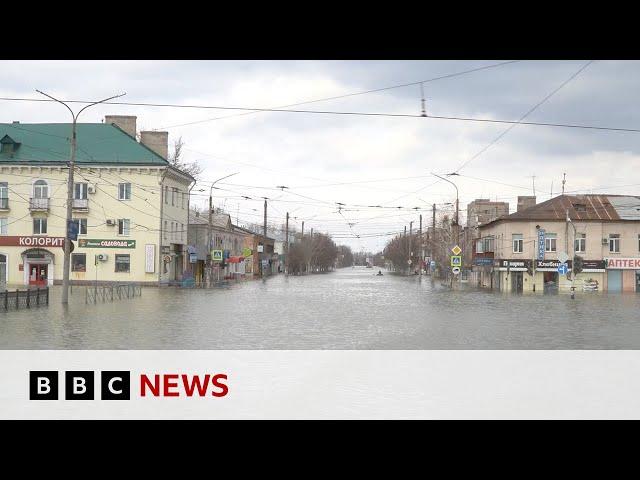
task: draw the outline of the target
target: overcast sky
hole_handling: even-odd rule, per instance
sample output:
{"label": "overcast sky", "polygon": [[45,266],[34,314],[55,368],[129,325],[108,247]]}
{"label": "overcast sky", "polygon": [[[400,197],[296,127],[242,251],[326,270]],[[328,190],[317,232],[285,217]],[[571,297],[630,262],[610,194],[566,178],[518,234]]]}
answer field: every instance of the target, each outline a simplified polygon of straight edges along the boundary
{"label": "overcast sky", "polygon": [[[185,160],[198,160],[204,168],[203,183],[194,188],[192,202],[205,206],[209,182],[230,173],[241,172],[217,185],[215,203],[243,222],[262,222],[262,197],[269,197],[269,223],[282,224],[286,210],[291,212],[292,224],[329,233],[354,249],[381,250],[389,237],[364,237],[399,231],[412,220],[417,228],[419,212],[428,223],[433,202],[442,210],[453,208],[444,204],[455,201],[455,188],[429,174],[455,171],[487,146],[510,125],[418,118],[403,118],[264,112],[240,115],[235,111],[104,105],[88,109],[79,120],[99,123],[106,114],[137,115],[139,129],[167,129],[171,143],[182,136]],[[420,81],[502,62],[501,60],[481,61],[4,61],[0,74],[0,97],[37,97],[36,88],[63,99],[95,100],[125,91],[122,101],[267,108]],[[452,178],[459,187],[461,212],[474,197],[509,201],[514,212],[517,195],[533,194],[531,175],[535,175],[536,196],[543,201],[560,192],[563,171],[567,174],[566,191],[640,194],[639,134],[518,125],[458,171],[462,176]],[[427,114],[517,120],[579,70],[585,61],[521,61],[424,84]],[[527,117],[527,121],[581,124],[638,129],[640,61],[595,61]],[[420,87],[415,85],[295,107],[296,109],[421,114]],[[56,104],[0,101],[0,122],[44,123],[69,121],[68,111]],[[403,206],[408,210],[363,208],[352,205]],[[191,125],[177,126],[184,123],[231,116]],[[290,189],[283,192],[274,188],[282,184]],[[347,204],[340,213],[335,202]]]}

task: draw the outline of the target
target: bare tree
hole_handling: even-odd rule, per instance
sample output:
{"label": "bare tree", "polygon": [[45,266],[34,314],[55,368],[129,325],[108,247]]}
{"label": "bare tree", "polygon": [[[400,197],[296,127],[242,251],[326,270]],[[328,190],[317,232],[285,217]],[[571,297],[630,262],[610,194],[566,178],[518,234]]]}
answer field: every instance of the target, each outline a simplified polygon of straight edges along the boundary
{"label": "bare tree", "polygon": [[173,153],[169,155],[169,162],[173,167],[186,173],[197,179],[203,170],[202,166],[196,161],[190,162],[183,162],[181,158],[182,154],[182,150],[185,143],[183,141],[181,136],[178,139],[174,141],[174,149]]}

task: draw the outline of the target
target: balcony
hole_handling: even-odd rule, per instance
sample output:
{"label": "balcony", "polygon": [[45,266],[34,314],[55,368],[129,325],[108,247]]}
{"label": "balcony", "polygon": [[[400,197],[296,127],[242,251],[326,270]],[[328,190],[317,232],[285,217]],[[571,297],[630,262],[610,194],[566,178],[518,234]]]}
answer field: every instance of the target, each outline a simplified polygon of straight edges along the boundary
{"label": "balcony", "polygon": [[31,198],[30,201],[30,211],[34,212],[35,211],[43,211],[48,212],[49,208],[49,199],[47,198]]}
{"label": "balcony", "polygon": [[88,211],[88,199],[73,199],[73,201],[72,208],[77,211]]}
{"label": "balcony", "polygon": [[7,198],[0,198],[0,210],[9,210],[9,199]]}

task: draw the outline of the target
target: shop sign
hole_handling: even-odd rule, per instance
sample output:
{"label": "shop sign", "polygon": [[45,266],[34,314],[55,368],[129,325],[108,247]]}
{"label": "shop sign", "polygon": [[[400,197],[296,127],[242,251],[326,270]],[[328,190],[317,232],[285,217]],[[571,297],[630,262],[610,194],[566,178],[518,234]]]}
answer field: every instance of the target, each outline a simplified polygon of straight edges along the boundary
{"label": "shop sign", "polygon": [[81,248],[136,248],[136,240],[118,239],[78,239],[78,247]]}
{"label": "shop sign", "polygon": [[545,252],[545,235],[546,231],[543,229],[539,229],[537,233],[537,251],[538,253],[537,260],[544,260]]}
{"label": "shop sign", "polygon": [[37,247],[59,247],[64,248],[65,237],[32,236],[0,236],[0,246],[14,246]]}
{"label": "shop sign", "polygon": [[197,254],[195,253],[189,253],[190,263],[197,263]]}
{"label": "shop sign", "polygon": [[[557,272],[559,267],[564,263],[557,260],[536,260],[536,271],[550,271]],[[572,261],[568,260],[566,263],[569,271],[572,266]]]}
{"label": "shop sign", "polygon": [[583,260],[583,271],[588,271],[592,270],[597,271],[604,271],[606,267],[606,265],[605,260]]}
{"label": "shop sign", "polygon": [[607,269],[627,269],[640,270],[640,258],[605,258],[604,260]]}
{"label": "shop sign", "polygon": [[494,261],[492,258],[488,258],[478,257],[473,260],[474,265],[483,266],[489,266],[493,265]]}
{"label": "shop sign", "polygon": [[155,244],[145,244],[145,273],[155,273]]}

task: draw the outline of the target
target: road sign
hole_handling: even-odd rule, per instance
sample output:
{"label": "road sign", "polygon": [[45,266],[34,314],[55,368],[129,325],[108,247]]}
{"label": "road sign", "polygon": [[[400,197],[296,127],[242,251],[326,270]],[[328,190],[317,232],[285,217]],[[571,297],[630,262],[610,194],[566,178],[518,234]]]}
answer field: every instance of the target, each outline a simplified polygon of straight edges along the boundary
{"label": "road sign", "polygon": [[563,264],[559,265],[557,270],[559,274],[564,275],[566,275],[568,271],[568,267],[566,263],[561,263]]}
{"label": "road sign", "polygon": [[562,252],[558,253],[557,257],[561,264],[562,263],[566,263],[569,258],[569,254],[568,256],[566,252]]}
{"label": "road sign", "polygon": [[221,262],[223,259],[223,250],[217,250],[217,249],[211,251],[211,257],[212,261],[216,261]]}
{"label": "road sign", "polygon": [[451,266],[454,267],[460,267],[462,264],[462,257],[458,255],[454,256],[451,256]]}
{"label": "road sign", "polygon": [[461,249],[458,245],[456,245],[450,250],[452,251],[455,256],[456,254],[456,256],[460,254],[462,250]]}
{"label": "road sign", "polygon": [[432,270],[436,268],[436,263],[433,259],[430,263],[430,267]]}
{"label": "road sign", "polygon": [[458,275],[460,272],[460,268],[458,267],[453,267],[452,269],[452,273],[456,275]]}

